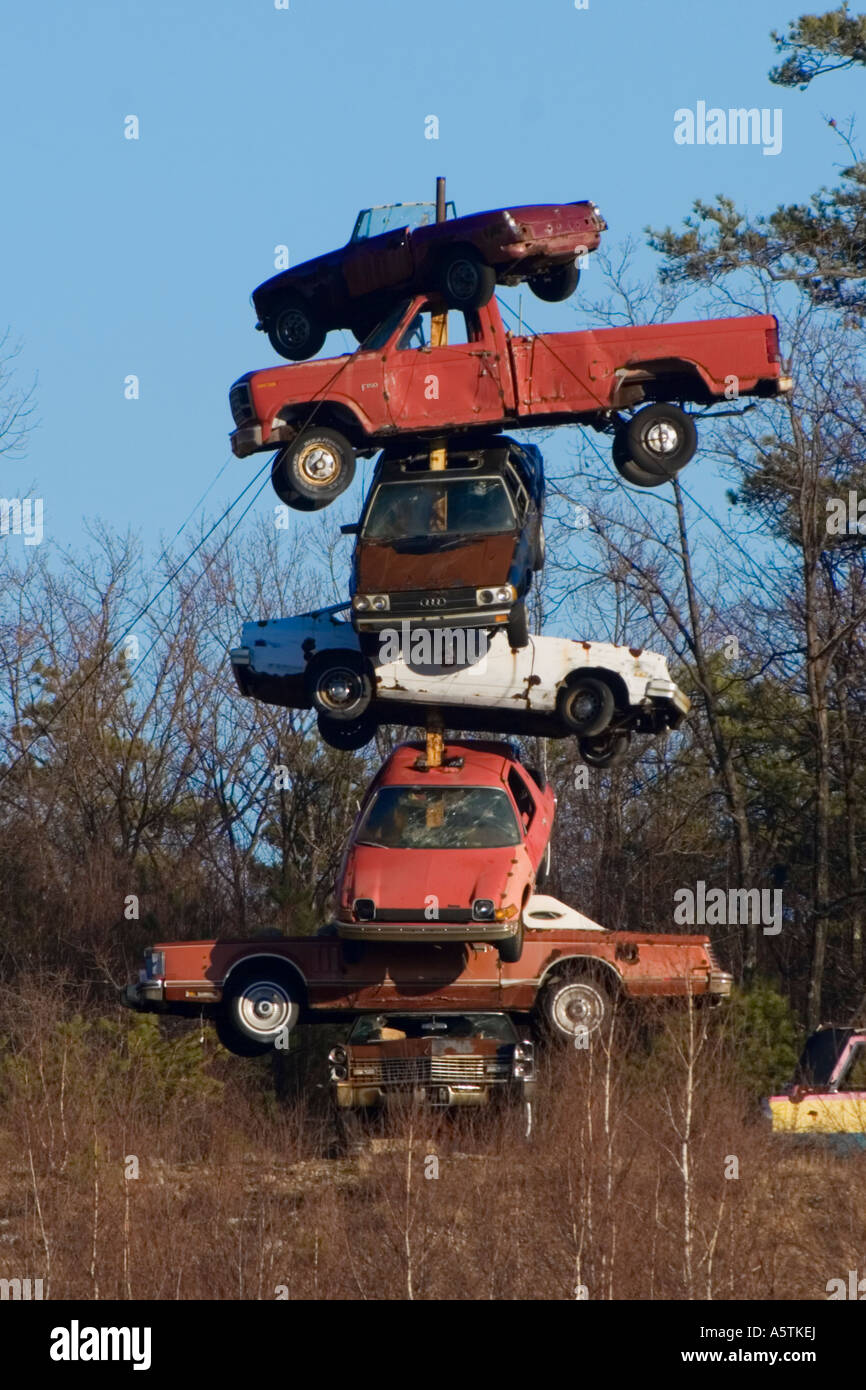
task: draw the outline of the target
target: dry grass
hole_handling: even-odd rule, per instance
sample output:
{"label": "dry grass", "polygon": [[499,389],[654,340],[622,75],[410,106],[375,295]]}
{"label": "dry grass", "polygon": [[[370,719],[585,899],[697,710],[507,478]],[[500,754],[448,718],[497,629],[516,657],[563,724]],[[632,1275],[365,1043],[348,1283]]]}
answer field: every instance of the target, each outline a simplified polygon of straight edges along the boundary
{"label": "dry grass", "polygon": [[[687,1017],[668,1018],[652,1050],[621,1042],[613,1052],[546,1054],[532,1140],[525,1143],[518,1111],[447,1117],[411,1108],[385,1119],[349,1123],[349,1145],[339,1152],[325,1094],[314,1082],[300,1092],[287,1071],[276,1101],[272,1068],[230,1058],[195,1030],[166,1041],[165,1030],[119,1037],[110,1027],[77,1025],[66,985],[24,985],[4,1002],[0,1114],[0,1277],[43,1277],[50,1297],[162,1299],[407,1299],[573,1299],[583,1286],[591,1299],[821,1299],[828,1280],[860,1266],[866,1233],[866,1160],[793,1150],[768,1134],[752,1107],[726,1085],[724,1053],[696,1021],[690,1048]],[[687,1130],[689,1055],[693,1071],[691,1127]]]}

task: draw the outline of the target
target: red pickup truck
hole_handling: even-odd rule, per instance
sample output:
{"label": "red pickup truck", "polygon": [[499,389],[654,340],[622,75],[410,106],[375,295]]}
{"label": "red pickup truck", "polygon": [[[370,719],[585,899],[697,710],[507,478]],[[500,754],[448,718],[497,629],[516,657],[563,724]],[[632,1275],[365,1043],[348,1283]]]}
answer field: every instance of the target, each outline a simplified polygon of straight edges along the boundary
{"label": "red pickup truck", "polygon": [[[356,453],[370,455],[397,433],[435,437],[469,429],[514,428],[568,424],[589,425],[614,434],[614,461],[626,480],[644,486],[661,485],[689,461],[698,446],[693,418],[669,401],[694,402],[704,407],[735,396],[772,396],[791,389],[791,379],[782,375],[777,319],[770,315],[520,336],[506,333],[495,298],[479,310],[450,311],[447,346],[432,346],[430,316],[442,303],[420,296],[402,301],[355,353],[245,373],[229,390],[235,428],[230,441],[237,457],[279,448],[272,467],[273,487],[286,503],[306,511],[327,505],[352,482]],[[620,415],[650,401],[628,419]]]}
{"label": "red pickup truck", "polygon": [[506,963],[492,944],[444,941],[437,945],[373,942],[359,946],[331,935],[250,940],[202,940],[159,943],[145,952],[145,965],[137,981],[126,986],[122,998],[128,1006],[147,1011],[212,1016],[223,1045],[239,1055],[262,1055],[299,1022],[330,1021],[361,1013],[395,1010],[429,1015],[443,1010],[504,1011],[539,1016],[554,1035],[573,1042],[582,1029],[589,1036],[608,1018],[614,997],[693,997],[716,1001],[730,993],[732,977],[718,967],[707,936],[609,931],[556,899],[535,894],[523,910],[524,944],[520,962]]}

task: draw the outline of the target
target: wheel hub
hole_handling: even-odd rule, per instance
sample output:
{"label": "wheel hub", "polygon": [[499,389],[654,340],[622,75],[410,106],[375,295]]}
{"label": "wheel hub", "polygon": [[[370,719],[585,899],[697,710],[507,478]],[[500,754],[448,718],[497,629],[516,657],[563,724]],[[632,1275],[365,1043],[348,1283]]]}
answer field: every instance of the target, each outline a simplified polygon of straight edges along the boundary
{"label": "wheel hub", "polygon": [[241,1014],[248,1027],[269,1034],[279,1030],[288,1020],[290,1008],[289,997],[282,987],[272,982],[262,982],[246,990],[241,1001]]}
{"label": "wheel hub", "polygon": [[278,319],[277,330],[279,337],[286,346],[297,348],[305,343],[309,335],[309,326],[306,318],[299,310],[286,310]]}
{"label": "wheel hub", "polygon": [[320,686],[320,694],[322,701],[333,708],[345,709],[357,702],[360,694],[358,682],[353,673],[342,671],[330,673]]}
{"label": "wheel hub", "polygon": [[657,421],[649,426],[643,437],[643,441],[648,450],[660,457],[669,455],[675,452],[679,443],[679,434],[674,425],[666,421]]}
{"label": "wheel hub", "polygon": [[319,444],[314,444],[304,451],[298,461],[299,471],[310,484],[324,485],[333,481],[339,470],[339,463],[335,454],[329,449]]}
{"label": "wheel hub", "polygon": [[575,984],[562,991],[557,999],[554,1012],[556,1020],[562,1031],[573,1035],[580,1027],[592,1032],[598,1028],[603,1018],[604,1006],[600,997],[591,986],[583,984]]}
{"label": "wheel hub", "polygon": [[454,295],[462,299],[469,298],[475,291],[478,281],[477,273],[474,265],[469,261],[458,261],[451,266],[448,276],[449,287]]}

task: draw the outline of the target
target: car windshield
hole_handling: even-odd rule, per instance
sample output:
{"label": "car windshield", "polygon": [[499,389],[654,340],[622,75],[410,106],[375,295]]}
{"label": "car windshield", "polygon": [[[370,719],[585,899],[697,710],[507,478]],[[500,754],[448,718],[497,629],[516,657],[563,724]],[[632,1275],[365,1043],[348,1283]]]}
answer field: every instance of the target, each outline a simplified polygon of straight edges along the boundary
{"label": "car windshield", "polygon": [[513,531],[516,523],[515,511],[502,477],[488,476],[469,479],[431,480],[411,480],[381,484],[374,495],[365,519],[362,533],[365,539],[388,542],[420,536],[490,535]]}
{"label": "car windshield", "polygon": [[348,1038],[349,1045],[400,1039],[387,1038],[387,1033],[401,1033],[412,1039],[431,1037],[460,1038],[475,1038],[513,1044],[517,1039],[513,1024],[507,1016],[498,1014],[442,1014],[435,1016],[404,1014],[386,1014],[382,1015],[363,1015],[356,1019]]}
{"label": "car windshield", "polygon": [[[388,205],[362,210],[358,215],[351,239],[352,243],[405,227],[413,229],[436,222],[436,203],[423,202]],[[456,218],[455,204],[449,200],[446,204],[446,221]]]}
{"label": "car windshield", "polygon": [[391,786],[380,789],[367,809],[356,838],[358,843],[398,849],[405,848],[429,850],[495,848],[517,845],[522,841],[513,806],[504,790],[484,787],[453,787]]}

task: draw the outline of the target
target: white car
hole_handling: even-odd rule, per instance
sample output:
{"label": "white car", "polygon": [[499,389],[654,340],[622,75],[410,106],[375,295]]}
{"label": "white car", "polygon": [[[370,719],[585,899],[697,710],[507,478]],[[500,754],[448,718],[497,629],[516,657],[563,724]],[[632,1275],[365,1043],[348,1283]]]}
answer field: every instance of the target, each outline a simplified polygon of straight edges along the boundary
{"label": "white car", "polygon": [[436,707],[449,730],[557,737],[576,736],[583,760],[593,766],[608,767],[624,758],[632,732],[652,734],[678,725],[691,707],[689,699],[673,681],[663,656],[642,649],[547,636],[530,636],[527,646],[512,650],[505,629],[488,634],[461,630],[432,633],[407,627],[384,635],[373,659],[363,651],[351,624],[338,618],[342,606],[292,618],[245,622],[240,646],[229,653],[240,692],[279,706],[316,710],[321,736],[332,746],[344,749],[363,747],[382,723],[425,725],[429,708]]}

